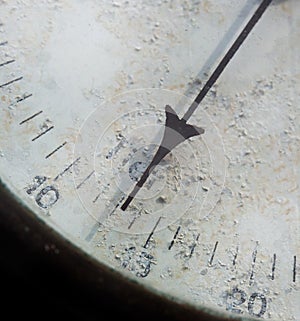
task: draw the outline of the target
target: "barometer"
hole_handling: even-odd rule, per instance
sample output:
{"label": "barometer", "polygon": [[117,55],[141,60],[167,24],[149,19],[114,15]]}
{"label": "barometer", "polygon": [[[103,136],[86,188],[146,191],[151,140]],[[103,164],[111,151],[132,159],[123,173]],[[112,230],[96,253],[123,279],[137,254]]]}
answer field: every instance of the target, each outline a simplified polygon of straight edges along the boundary
{"label": "barometer", "polygon": [[[165,302],[184,319],[188,319],[188,311],[193,311],[193,321],[204,317],[214,320],[299,320],[299,251],[300,247],[299,184],[300,2],[296,0],[147,1],[11,0],[0,2],[0,173],[3,210],[1,220],[8,220],[12,212],[34,226],[39,226],[41,234],[51,231],[54,244],[68,244],[68,248],[78,253],[83,275],[89,275],[89,266],[105,284],[126,284],[127,289],[134,288],[136,297],[141,292],[160,302]],[[54,250],[62,256],[58,245]]]}

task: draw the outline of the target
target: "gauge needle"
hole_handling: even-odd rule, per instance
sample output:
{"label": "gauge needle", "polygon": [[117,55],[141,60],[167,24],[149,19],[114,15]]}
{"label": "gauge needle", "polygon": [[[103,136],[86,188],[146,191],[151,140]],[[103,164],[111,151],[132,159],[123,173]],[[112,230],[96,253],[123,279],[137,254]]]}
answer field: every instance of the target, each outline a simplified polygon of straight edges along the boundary
{"label": "gauge needle", "polygon": [[272,1],[273,0],[263,0],[249,21],[223,58],[202,89],[192,103],[187,111],[181,119],[180,119],[176,113],[168,104],[165,109],[166,119],[164,133],[161,143],[149,166],[148,166],[130,194],[120,208],[125,211],[140,189],[144,184],[152,171],[168,153],[178,145],[187,139],[194,136],[204,134],[204,129],[191,125],[186,123],[195,111],[219,77],[234,55],[238,50],[253,28],[259,20]]}

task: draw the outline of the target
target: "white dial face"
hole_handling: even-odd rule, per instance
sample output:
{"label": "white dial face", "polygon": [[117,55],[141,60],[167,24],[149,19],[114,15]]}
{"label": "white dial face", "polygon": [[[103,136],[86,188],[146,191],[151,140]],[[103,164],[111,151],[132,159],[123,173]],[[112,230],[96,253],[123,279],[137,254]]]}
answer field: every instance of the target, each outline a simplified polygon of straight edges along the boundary
{"label": "white dial face", "polygon": [[188,139],[176,147],[154,168],[146,182],[124,212],[120,206],[148,166],[161,142],[165,121],[165,106],[169,105],[182,117],[207,79],[259,5],[257,0],[168,1],[24,0],[0,1],[0,177],[2,182],[43,221],[94,258],[159,293],[211,312],[274,320],[299,320],[299,251],[300,247],[299,188],[299,175],[300,5],[299,0],[273,1],[188,122],[204,129],[204,134]]}

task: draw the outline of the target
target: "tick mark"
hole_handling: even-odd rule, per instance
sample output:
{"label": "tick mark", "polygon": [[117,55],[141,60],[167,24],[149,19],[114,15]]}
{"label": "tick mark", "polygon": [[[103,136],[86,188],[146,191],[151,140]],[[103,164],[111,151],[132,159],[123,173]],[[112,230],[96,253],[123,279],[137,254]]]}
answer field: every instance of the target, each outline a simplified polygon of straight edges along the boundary
{"label": "tick mark", "polygon": [[59,146],[45,157],[45,159],[48,159],[50,157],[59,150],[67,144],[66,140],[64,143]]}
{"label": "tick mark", "polygon": [[23,79],[23,77],[20,77],[16,78],[12,80],[1,85],[0,84],[0,88],[3,88],[10,85]]}
{"label": "tick mark", "polygon": [[218,241],[216,241],[213,251],[213,252],[209,261],[209,265],[212,265],[214,258],[217,248],[218,244]]}
{"label": "tick mark", "polygon": [[5,42],[0,42],[0,46],[4,46],[8,44],[8,41],[3,41]]}
{"label": "tick mark", "polygon": [[191,258],[193,254],[198,241],[200,236],[200,233],[198,233],[196,238],[195,241],[191,247],[191,249],[190,253],[189,258]]}
{"label": "tick mark", "polygon": [[109,215],[109,216],[113,215],[116,210],[120,205],[123,200],[124,200],[125,196],[122,196],[122,197],[112,211]]}
{"label": "tick mark", "polygon": [[34,141],[38,139],[46,134],[51,131],[54,127],[55,126],[52,126],[46,129],[46,130],[42,132],[38,135],[31,140]]}
{"label": "tick mark", "polygon": [[274,252],[273,257],[272,270],[271,279],[273,280],[275,279],[275,275],[276,261],[276,255]]}
{"label": "tick mark", "polygon": [[15,62],[15,60],[8,60],[8,61],[1,63],[0,62],[0,67],[2,67],[10,64]]}
{"label": "tick mark", "polygon": [[33,94],[25,94],[23,95],[21,96],[23,97],[17,97],[16,99],[16,103],[19,103],[33,96]]}
{"label": "tick mark", "polygon": [[296,282],[296,272],[297,258],[298,257],[294,256],[293,261],[293,282]]}
{"label": "tick mark", "polygon": [[[130,229],[138,217],[142,216],[141,215],[142,210],[140,210],[136,216],[135,214],[135,216],[131,222],[130,223],[128,227],[128,229]],[[125,198],[124,196],[123,199]]]}
{"label": "tick mark", "polygon": [[54,178],[54,181],[56,181],[71,169],[73,165],[74,166],[81,158],[82,157],[78,157],[77,159],[68,166],[59,174]]}
{"label": "tick mark", "polygon": [[94,169],[81,183],[77,185],[76,189],[77,189],[81,188],[84,184],[95,172]]}
{"label": "tick mark", "polygon": [[254,272],[255,264],[257,256],[257,251],[258,243],[256,243],[256,246],[252,254],[252,261],[251,266],[252,264],[251,270],[249,282],[249,285],[252,285],[254,280]]}
{"label": "tick mark", "polygon": [[173,246],[180,230],[181,228],[181,226],[178,226],[178,227],[169,246],[168,248],[170,251]]}
{"label": "tick mark", "polygon": [[101,191],[95,198],[93,201],[93,203],[97,203],[96,202],[99,198],[102,193]]}
{"label": "tick mark", "polygon": [[239,248],[237,245],[236,250],[236,251],[234,255],[233,262],[233,266],[237,265],[236,264],[238,254],[239,250]]}
{"label": "tick mark", "polygon": [[41,114],[43,111],[40,111],[31,116],[20,122],[19,125],[21,125],[31,120]]}
{"label": "tick mark", "polygon": [[146,249],[147,248],[152,237],[159,223],[162,218],[163,217],[159,217],[159,218],[156,223],[148,237],[143,247]]}

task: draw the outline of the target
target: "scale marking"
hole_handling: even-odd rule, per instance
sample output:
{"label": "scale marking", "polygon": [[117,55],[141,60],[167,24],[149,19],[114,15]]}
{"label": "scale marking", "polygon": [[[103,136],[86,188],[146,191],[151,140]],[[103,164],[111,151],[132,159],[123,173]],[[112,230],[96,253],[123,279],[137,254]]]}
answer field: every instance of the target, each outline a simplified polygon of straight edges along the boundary
{"label": "scale marking", "polygon": [[168,250],[172,250],[171,249],[175,243],[175,241],[178,235],[181,228],[181,226],[178,226],[177,230],[176,231],[170,244],[169,245]]}
{"label": "scale marking", "polygon": [[0,63],[0,67],[2,67],[10,64],[15,62],[15,60],[13,59],[11,60],[5,61],[7,62]]}
{"label": "scale marking", "polygon": [[77,185],[76,189],[77,189],[81,188],[84,184],[95,172],[95,170],[93,170],[81,183]]}
{"label": "scale marking", "polygon": [[53,126],[50,127],[46,129],[46,130],[42,132],[32,139],[32,141],[35,141],[49,132],[55,127]]}
{"label": "scale marking", "polygon": [[48,159],[50,157],[63,147],[68,143],[66,141],[63,143],[47,155],[46,154],[45,159]]}
{"label": "scale marking", "polygon": [[209,265],[212,265],[214,258],[217,248],[219,242],[217,241],[216,241],[213,251],[213,252],[209,261]]}
{"label": "scale marking", "polygon": [[33,96],[33,94],[25,94],[21,97],[17,97],[16,102],[17,103],[19,103]]}
{"label": "scale marking", "polygon": [[54,178],[54,181],[56,181],[72,168],[72,166],[73,166],[82,158],[80,157],[79,157],[68,166],[60,173]]}
{"label": "scale marking", "polygon": [[161,216],[160,216],[152,230],[147,239],[143,247],[146,248],[149,246],[149,243],[159,223],[162,218]]}
{"label": "scale marking", "polygon": [[41,114],[43,111],[42,110],[38,112],[27,118],[19,123],[19,125],[21,125],[31,120]]}
{"label": "scale marking", "polygon": [[12,80],[0,85],[0,88],[3,88],[8,86],[23,79],[23,77],[19,77],[17,78],[16,78]]}

